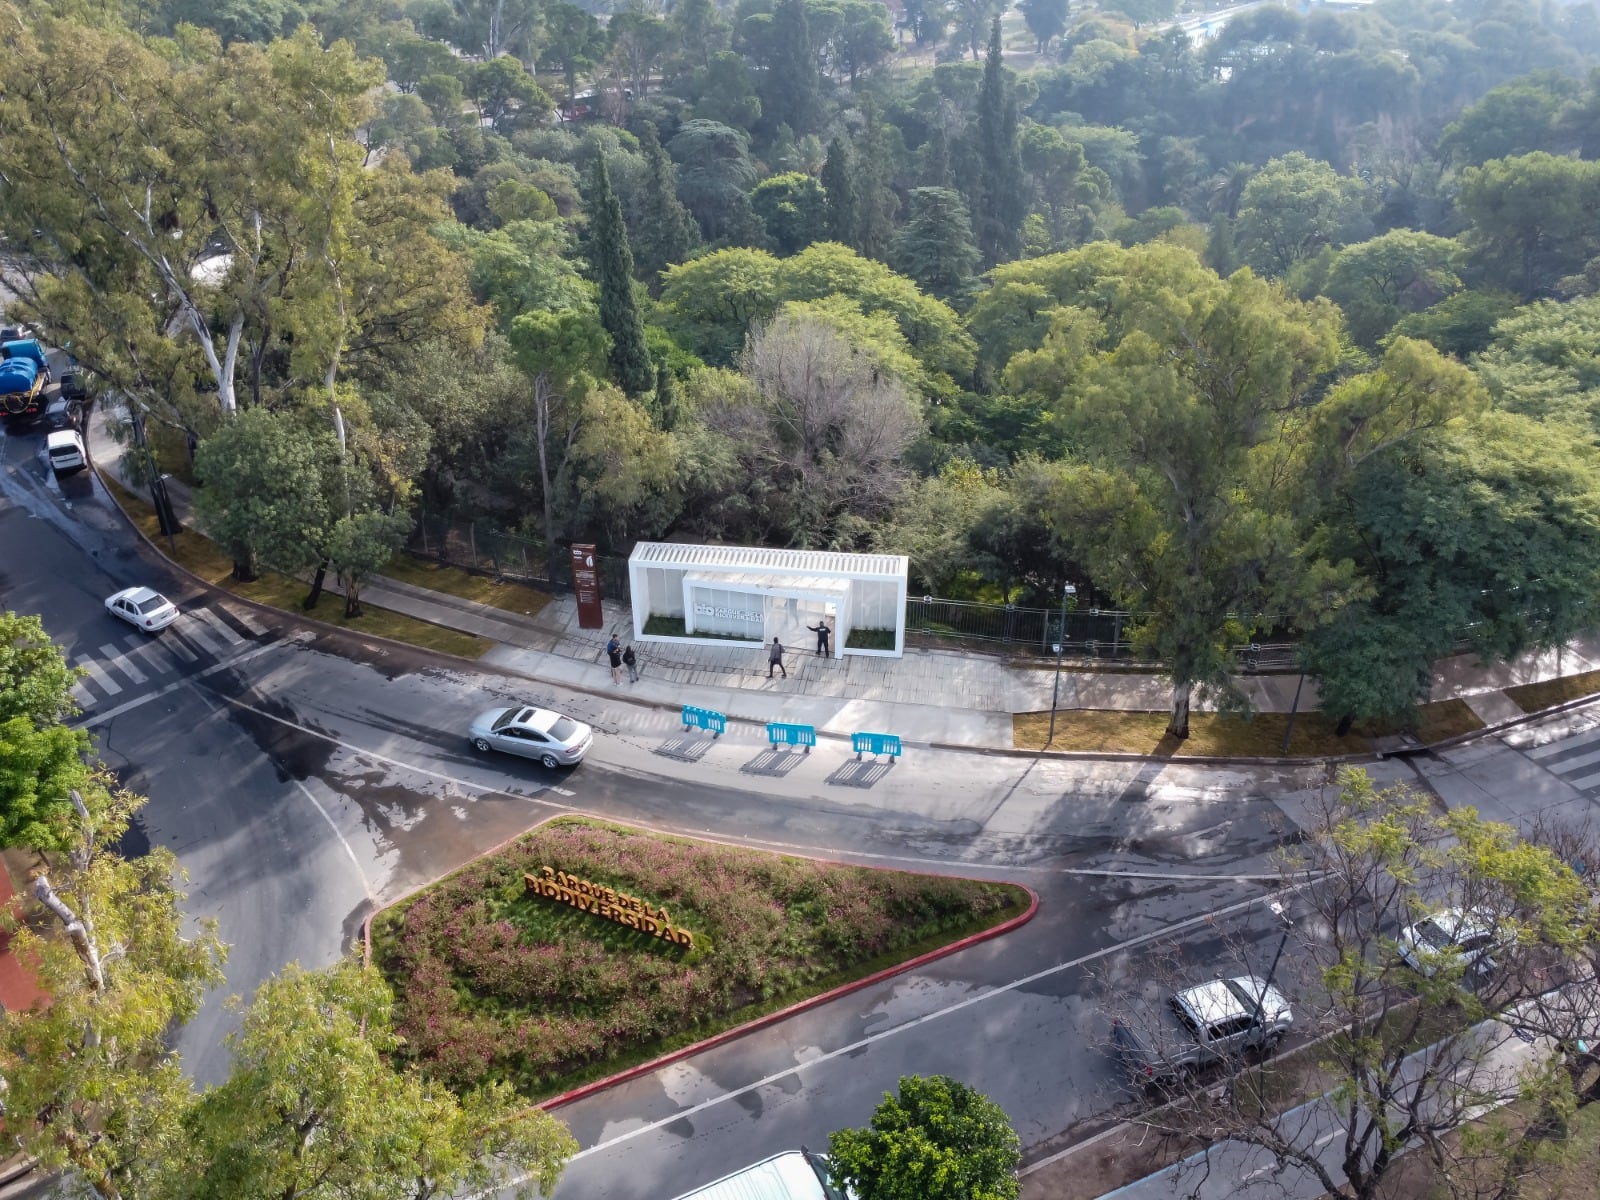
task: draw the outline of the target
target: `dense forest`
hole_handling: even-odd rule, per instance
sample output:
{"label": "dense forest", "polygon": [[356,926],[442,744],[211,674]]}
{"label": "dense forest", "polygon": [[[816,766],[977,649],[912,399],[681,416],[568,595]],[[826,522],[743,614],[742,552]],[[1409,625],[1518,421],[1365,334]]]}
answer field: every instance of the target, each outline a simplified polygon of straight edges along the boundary
{"label": "dense forest", "polygon": [[194,453],[207,525],[241,569],[332,570],[359,580],[403,545],[419,508],[489,519],[552,546],[579,536],[615,552],[660,536],[909,554],[915,589],[945,597],[1048,604],[1064,584],[1134,612],[1137,644],[1170,666],[1180,710],[1194,686],[1228,697],[1229,647],[1269,632],[1296,636],[1328,710],[1352,718],[1398,716],[1425,694],[1431,662],[1463,644],[1496,658],[1592,629],[1600,568],[1600,9],[1527,0],[1381,0],[1359,7],[1261,5],[1191,39],[1170,0],[1022,0],[911,0],[894,11],[873,0],[684,0],[597,13],[559,0],[127,0],[33,0],[0,8],[15,43],[0,64],[0,230],[15,309],[93,368],[104,387]]}

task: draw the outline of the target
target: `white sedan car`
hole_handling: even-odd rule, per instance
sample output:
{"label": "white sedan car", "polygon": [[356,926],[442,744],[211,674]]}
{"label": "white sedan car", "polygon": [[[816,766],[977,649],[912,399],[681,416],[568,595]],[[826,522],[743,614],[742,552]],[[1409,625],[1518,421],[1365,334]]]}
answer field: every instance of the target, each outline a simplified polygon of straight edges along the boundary
{"label": "white sedan car", "polygon": [[113,615],[148,632],[154,632],[171,624],[179,615],[177,607],[160,594],[147,587],[133,587],[118,592],[105,600],[106,609]]}
{"label": "white sedan car", "polygon": [[480,752],[495,750],[537,760],[547,768],[577,765],[593,743],[593,732],[590,726],[551,710],[527,706],[488,709],[471,722],[469,738],[474,748]]}
{"label": "white sedan car", "polygon": [[1397,938],[1399,954],[1406,965],[1421,974],[1432,977],[1443,967],[1460,961],[1464,976],[1471,978],[1491,974],[1497,966],[1493,956],[1499,945],[1494,914],[1478,910],[1447,907],[1402,930]]}

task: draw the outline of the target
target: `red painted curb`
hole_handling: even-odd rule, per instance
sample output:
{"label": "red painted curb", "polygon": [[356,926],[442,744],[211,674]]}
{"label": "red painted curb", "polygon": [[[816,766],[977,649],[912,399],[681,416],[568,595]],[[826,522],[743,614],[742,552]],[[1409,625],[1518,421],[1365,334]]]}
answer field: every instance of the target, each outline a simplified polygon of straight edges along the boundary
{"label": "red painted curb", "polygon": [[1028,922],[1035,915],[1039,905],[1038,895],[1030,886],[1013,884],[1024,888],[1032,899],[1025,912],[1000,924],[845,985],[800,1001],[790,1006],[632,1068],[582,1086],[540,1103],[539,1108],[551,1110],[619,1084],[648,1074],[660,1068],[792,1017],[833,1000],[1006,933]]}

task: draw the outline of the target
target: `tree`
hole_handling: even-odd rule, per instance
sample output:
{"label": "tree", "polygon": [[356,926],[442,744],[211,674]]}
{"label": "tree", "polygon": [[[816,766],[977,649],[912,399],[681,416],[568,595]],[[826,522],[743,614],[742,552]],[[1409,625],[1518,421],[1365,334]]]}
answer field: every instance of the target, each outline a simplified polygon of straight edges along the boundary
{"label": "tree", "polygon": [[190,1085],[166,1043],[171,1030],[194,1016],[206,991],[221,981],[225,950],[210,919],[191,927],[182,910],[181,869],[171,852],[159,844],[137,859],[123,860],[115,851],[142,799],[120,791],[99,796],[72,829],[71,853],[51,863],[50,874],[34,881],[35,896],[49,896],[62,920],[78,926],[72,939],[22,924],[12,933],[11,952],[29,962],[49,1003],[24,1014],[10,1013],[0,1025],[0,1074],[6,1079],[6,1111],[28,1117],[12,1122],[11,1134],[47,1169],[67,1167],[102,1200],[163,1196],[155,1181],[169,1160],[179,1119],[190,1101]]}
{"label": "tree", "polygon": [[869,1128],[839,1130],[830,1135],[830,1159],[842,1182],[863,1200],[1015,1200],[1021,1190],[1015,1173],[1021,1158],[1019,1140],[1002,1108],[967,1085],[945,1076],[903,1076],[896,1095],[886,1095],[875,1110]]}
{"label": "tree", "polygon": [[255,408],[245,410],[202,442],[195,456],[196,471],[206,483],[196,495],[196,508],[210,536],[227,549],[234,561],[234,578],[253,580],[263,565],[293,573],[313,564],[316,554],[307,541],[307,530],[326,526],[331,519],[322,480],[326,462],[335,450],[330,439],[313,435],[296,416]]}
{"label": "tree", "polygon": [[959,194],[949,189],[924,187],[912,190],[910,216],[895,238],[890,258],[894,267],[933,295],[949,302],[966,297],[972,286],[973,276],[981,255],[971,236],[971,221],[965,204]]}
{"label": "tree", "polygon": [[65,848],[77,842],[75,809],[69,797],[74,789],[87,790],[90,776],[83,757],[90,751],[90,739],[85,731],[68,729],[59,723],[78,710],[70,691],[82,672],[69,668],[64,653],[49,637],[38,617],[0,611],[0,845],[44,850]]}
{"label": "tree", "polygon": [[1495,161],[1462,171],[1458,210],[1471,224],[1464,237],[1474,265],[1491,284],[1518,292],[1526,300],[1550,293],[1564,276],[1576,274],[1600,249],[1600,229],[1592,218],[1600,204],[1600,163],[1580,161],[1539,152]]}
{"label": "tree", "polygon": [[457,69],[458,60],[444,42],[422,37],[398,38],[387,47],[384,57],[389,76],[403,95],[414,92],[419,81],[429,75],[449,75]]}
{"label": "tree", "polygon": [[1498,324],[1518,307],[1518,298],[1507,291],[1467,289],[1447,298],[1420,312],[1402,317],[1393,328],[1393,335],[1427,341],[1441,351],[1464,361],[1485,348],[1493,339]]}
{"label": "tree", "polygon": [[1374,239],[1338,250],[1331,262],[1323,292],[1344,310],[1353,340],[1367,347],[1374,346],[1403,316],[1425,310],[1459,289],[1462,283],[1454,268],[1461,252],[1458,243],[1414,230],[1393,230]]}
{"label": "tree", "polygon": [[557,0],[546,7],[544,15],[545,40],[541,57],[542,61],[556,67],[562,75],[566,85],[567,113],[574,112],[579,73],[592,69],[602,58],[607,48],[605,32],[595,17],[586,10],[565,0]]}
{"label": "tree", "polygon": [[819,89],[816,54],[809,31],[804,0],[776,0],[772,14],[772,42],[774,53],[763,76],[762,105],[764,119],[769,126],[787,125],[796,135],[815,132],[820,114]]}
{"label": "tree", "polygon": [[347,959],[325,972],[311,972],[292,965],[260,987],[231,1042],[234,1062],[227,1082],[202,1094],[186,1115],[187,1153],[176,1157],[166,1181],[172,1200],[215,1200],[240,1195],[422,1200],[448,1194],[508,1191],[519,1198],[549,1193],[577,1144],[560,1124],[536,1106],[528,1106],[503,1082],[457,1097],[442,1085],[391,1064],[400,1044],[392,1029],[392,996],[378,971]]}
{"label": "tree", "polygon": [[1037,52],[1042,55],[1047,52],[1051,43],[1067,31],[1070,15],[1070,0],[1020,0],[1018,7],[1022,13],[1026,26],[1035,39]]}
{"label": "tree", "polygon": [[1259,272],[1280,277],[1295,264],[1315,254],[1322,246],[1345,243],[1361,215],[1359,184],[1338,175],[1329,164],[1296,151],[1271,161],[1246,182],[1241,195],[1237,228],[1238,245],[1247,262]]}
{"label": "tree", "polygon": [[855,184],[853,156],[847,143],[836,137],[830,140],[826,159],[820,178],[826,200],[826,234],[830,240],[852,248],[857,248],[859,198]]}
{"label": "tree", "polygon": [[793,255],[824,236],[827,217],[827,196],[818,180],[799,172],[789,172],[765,178],[751,193],[751,208],[764,225],[773,246],[780,255]]}
{"label": "tree", "polygon": [[516,59],[504,55],[474,66],[468,74],[472,97],[481,117],[489,122],[495,132],[504,133],[530,118],[538,118],[548,113],[552,106],[548,97],[533,78]]}
{"label": "tree", "polygon": [[1457,165],[1477,165],[1493,160],[1538,151],[1554,152],[1564,148],[1558,121],[1565,105],[1576,99],[1580,89],[1577,81],[1551,70],[1490,90],[1445,127],[1437,145],[1440,157]]}
{"label": "tree", "polygon": [[610,361],[613,376],[628,394],[636,397],[650,391],[654,381],[642,324],[633,290],[633,263],[619,201],[612,190],[603,154],[596,156],[589,210],[589,260],[599,286],[599,312],[601,324],[611,338]]}
{"label": "tree", "polygon": [[692,67],[703,69],[707,68],[713,55],[727,51],[731,30],[714,0],[682,0],[671,12],[669,19],[682,52]]}
{"label": "tree", "polygon": [[693,120],[683,124],[667,146],[679,168],[679,196],[698,221],[705,239],[712,242],[725,241],[736,244],[748,239],[757,227],[746,195],[756,180],[756,171],[748,156],[749,139],[742,131],[708,120]]}
{"label": "tree", "polygon": [[485,61],[491,61],[520,46],[535,28],[539,17],[539,7],[536,0],[448,0],[456,23],[452,39],[459,48],[469,53],[481,53]]}
{"label": "tree", "polygon": [[1017,106],[1008,84],[1002,60],[1001,23],[998,13],[993,19],[981,90],[978,99],[978,119],[975,127],[977,158],[981,168],[978,185],[971,199],[978,247],[985,263],[991,265],[1017,257],[1020,227],[1027,212],[1017,140]]}
{"label": "tree", "polygon": [[659,142],[655,125],[645,121],[640,138],[646,169],[631,240],[637,275],[653,287],[657,286],[660,272],[669,266],[687,260],[700,243],[699,229],[692,215],[678,198],[675,166]]}
{"label": "tree", "polygon": [[774,533],[800,547],[841,547],[859,544],[873,524],[887,515],[904,476],[900,459],[921,424],[902,380],[885,367],[892,359],[875,352],[870,339],[886,339],[891,357],[897,333],[887,321],[863,338],[860,314],[835,313],[814,305],[791,304],[752,334],[740,366],[755,388],[751,406],[718,414],[702,412],[701,419],[738,437],[749,460],[753,497],[771,516]]}
{"label": "tree", "polygon": [[591,389],[582,397],[582,416],[563,469],[563,484],[573,497],[573,525],[579,529],[599,529],[609,545],[624,545],[641,538],[658,537],[669,528],[683,506],[682,485],[677,444],[671,435],[656,427],[645,408],[626,399],[613,388],[602,386]]}
{"label": "tree", "polygon": [[760,121],[763,109],[753,78],[742,55],[725,49],[711,56],[700,77],[699,93],[692,110],[696,119],[748,132]]}
{"label": "tree", "polygon": [[1190,696],[1196,685],[1234,703],[1230,650],[1264,625],[1286,623],[1307,629],[1332,616],[1351,591],[1350,569],[1303,556],[1297,514],[1296,475],[1280,466],[1299,452],[1309,431],[1300,414],[1336,354],[1336,318],[1329,306],[1298,304],[1247,272],[1222,280],[1202,267],[1192,252],[1158,242],[1123,250],[1103,244],[1027,263],[1028,273],[1067,308],[1080,310],[1077,335],[1064,344],[1060,396],[1055,402],[1060,435],[1082,451],[1059,487],[1052,524],[1101,588],[1141,615],[1130,627],[1135,641],[1166,664],[1173,685],[1170,735],[1187,737]]}
{"label": "tree", "polygon": [[634,99],[645,97],[656,64],[670,47],[672,28],[659,17],[638,9],[629,9],[614,14],[606,29],[611,40],[611,59],[631,83]]}
{"label": "tree", "polygon": [[1494,328],[1492,341],[1474,363],[1474,368],[1499,406],[1546,423],[1560,423],[1589,432],[1600,428],[1600,380],[1596,379],[1594,365],[1600,352],[1600,297],[1585,297],[1564,303],[1541,301],[1506,314]]}
{"label": "tree", "polygon": [[[1461,1131],[1487,1108],[1520,1101],[1530,1109],[1574,1110],[1583,1100],[1561,1060],[1581,1029],[1594,1027],[1592,1004],[1561,1008],[1563,963],[1577,965],[1593,935],[1594,905],[1581,879],[1562,856],[1464,808],[1441,815],[1428,799],[1400,785],[1381,790],[1360,770],[1347,767],[1302,824],[1302,839],[1284,861],[1285,880],[1297,883],[1295,928],[1296,953],[1282,961],[1300,976],[1295,1013],[1310,1015],[1321,1100],[1286,1111],[1260,1100],[1269,1067],[1236,1061],[1228,1066],[1241,1076],[1224,1089],[1191,1078],[1157,1090],[1158,1104],[1137,1117],[1154,1134],[1209,1146],[1235,1140],[1270,1154],[1283,1187],[1300,1184],[1340,1200],[1367,1200],[1386,1194],[1405,1150],[1420,1146],[1447,1177],[1470,1185],[1471,1138]],[[1494,970],[1469,971],[1469,956],[1424,944],[1403,959],[1395,931],[1454,909],[1481,914],[1494,948]],[[1508,1071],[1496,1051],[1515,1026],[1534,1035],[1528,1068]],[[1172,975],[1143,965],[1143,979],[1112,981],[1116,992],[1167,990]],[[1490,1166],[1497,1172],[1516,1163],[1509,1144]],[[1233,959],[1243,959],[1247,946],[1231,937]],[[1140,1022],[1122,1001],[1118,1019]],[[1204,1152],[1184,1174],[1210,1165]],[[1509,1191],[1473,1190],[1466,1194],[1515,1196]]]}
{"label": "tree", "polygon": [[365,581],[378,572],[392,560],[411,532],[414,524],[408,512],[387,512],[373,507],[340,516],[333,524],[324,543],[326,559],[335,571],[345,596],[344,616],[356,619],[363,615],[360,594]]}
{"label": "tree", "polygon": [[[547,548],[556,545],[553,481],[576,437],[582,418],[581,400],[587,376],[598,371],[606,356],[607,339],[594,314],[577,311],[551,312],[530,311],[516,318],[511,329],[511,341],[519,368],[532,381],[534,414],[532,434],[537,455],[544,530]],[[560,460],[552,464],[553,452],[559,445]]]}
{"label": "tree", "polygon": [[853,89],[862,77],[877,67],[895,52],[895,43],[886,6],[871,0],[836,0],[838,19],[826,38],[825,51],[835,70],[842,72]]}
{"label": "tree", "polygon": [[973,63],[979,60],[986,33],[990,30],[992,21],[1005,7],[1004,0],[951,0],[947,7],[951,20],[951,44],[958,54],[962,50],[970,51]]}
{"label": "tree", "polygon": [[896,217],[899,210],[899,199],[894,187],[895,174],[904,158],[904,145],[895,129],[881,120],[875,103],[869,95],[862,102],[863,125],[854,145],[858,202],[858,241],[853,247],[863,255],[881,260],[887,257],[896,231]]}

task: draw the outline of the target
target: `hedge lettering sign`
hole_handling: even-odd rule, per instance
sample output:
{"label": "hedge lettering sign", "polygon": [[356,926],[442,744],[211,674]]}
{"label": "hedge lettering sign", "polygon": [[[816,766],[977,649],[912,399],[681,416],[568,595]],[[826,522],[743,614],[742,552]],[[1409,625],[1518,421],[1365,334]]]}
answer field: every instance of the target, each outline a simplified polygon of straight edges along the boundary
{"label": "hedge lettering sign", "polygon": [[686,947],[694,945],[694,933],[672,924],[668,911],[663,907],[654,907],[640,898],[621,893],[610,887],[594,883],[544,865],[538,875],[525,873],[526,893],[555,900],[627,927],[649,933],[658,938]]}

